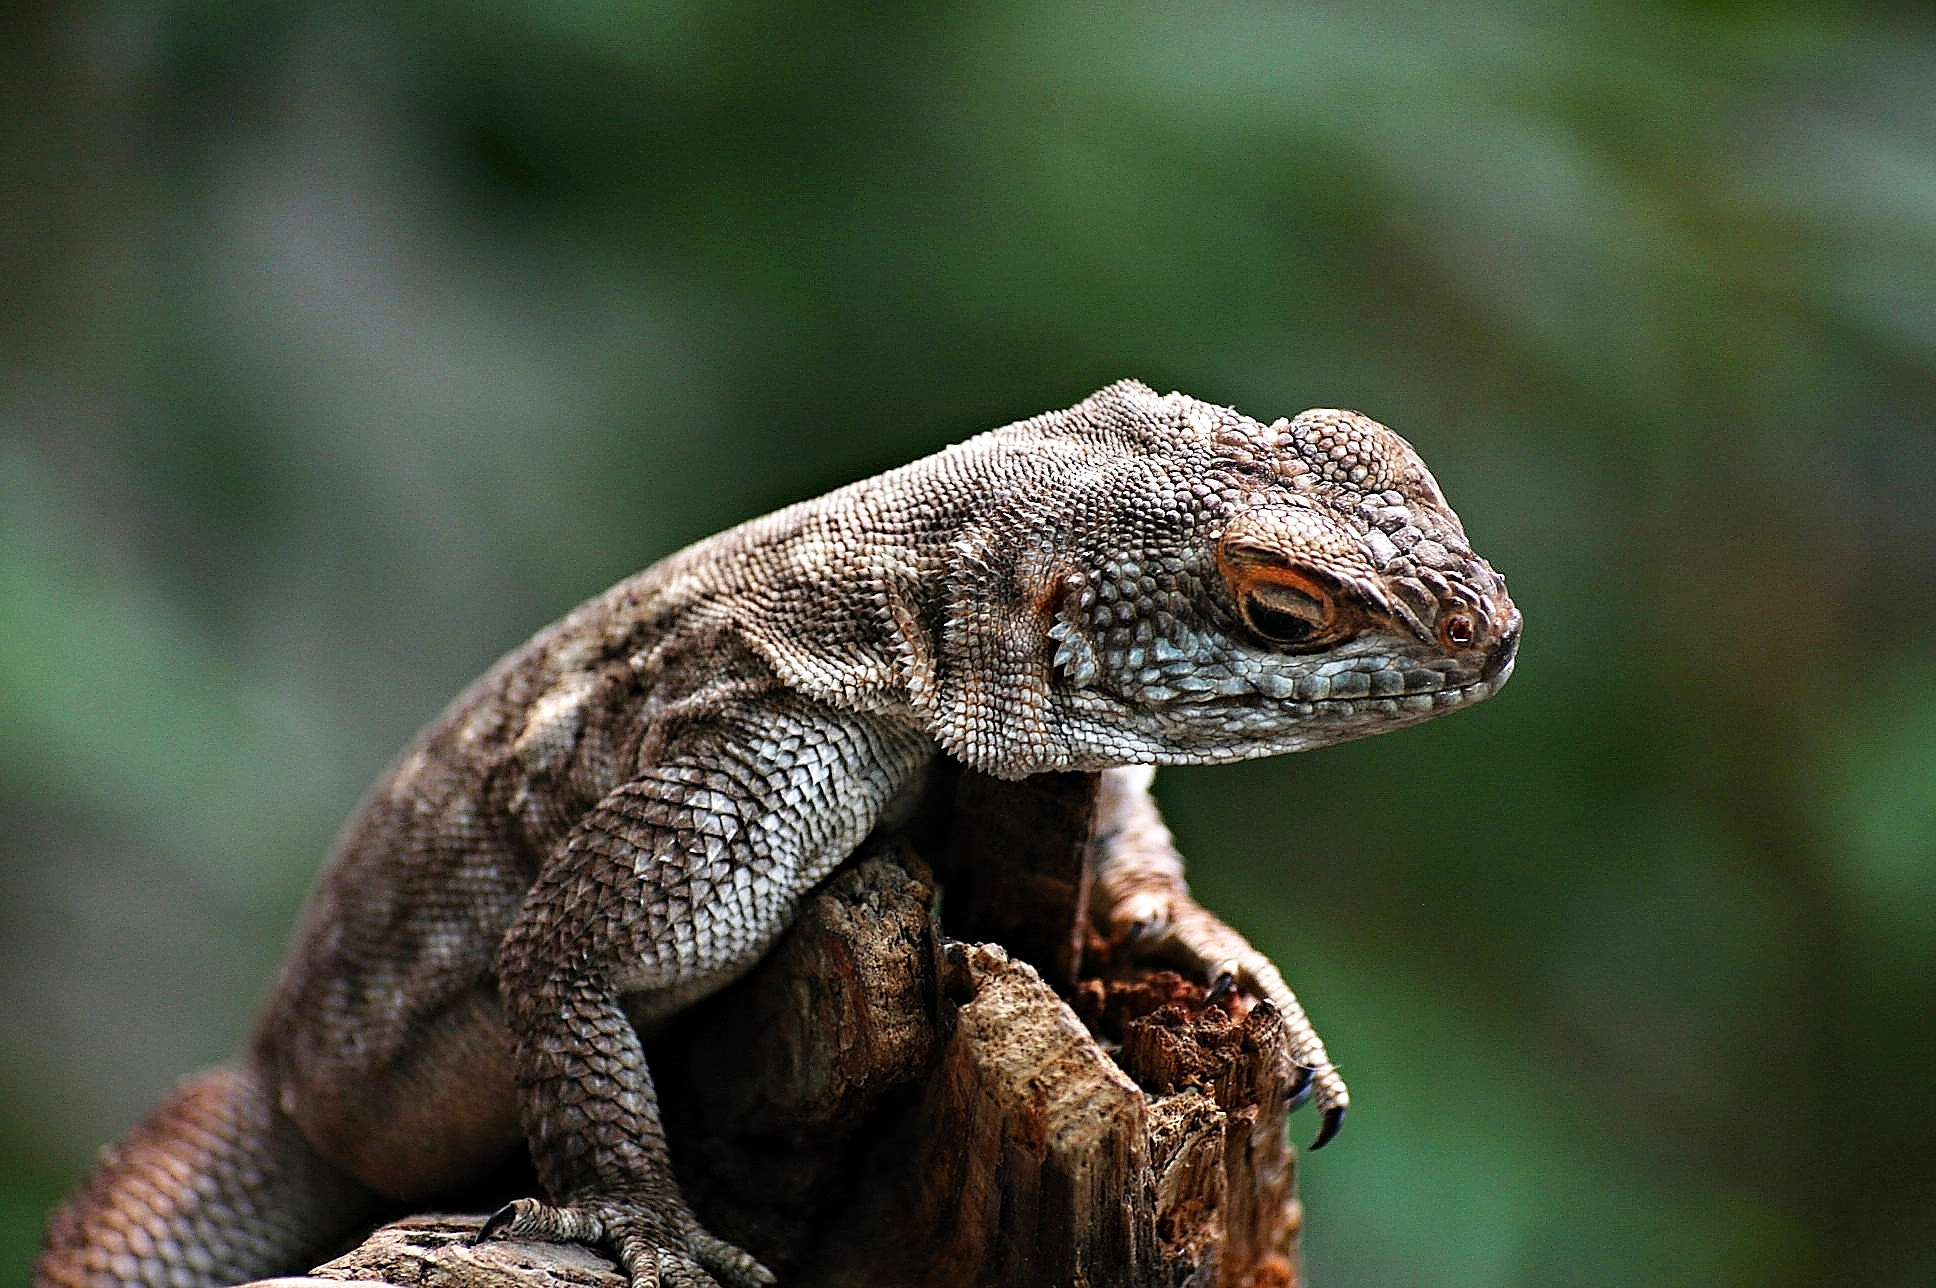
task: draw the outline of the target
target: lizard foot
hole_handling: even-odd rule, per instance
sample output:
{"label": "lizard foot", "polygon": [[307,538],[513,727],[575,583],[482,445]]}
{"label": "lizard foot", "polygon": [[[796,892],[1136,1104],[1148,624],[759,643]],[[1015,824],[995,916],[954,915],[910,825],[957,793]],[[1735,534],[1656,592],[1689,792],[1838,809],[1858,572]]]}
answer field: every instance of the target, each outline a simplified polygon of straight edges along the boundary
{"label": "lizard foot", "polygon": [[1319,1150],[1338,1134],[1349,1107],[1349,1092],[1300,1003],[1273,963],[1232,928],[1186,895],[1179,898],[1167,891],[1148,890],[1125,899],[1112,911],[1111,922],[1130,952],[1140,959],[1167,961],[1187,967],[1208,983],[1213,1002],[1236,988],[1275,1007],[1283,1016],[1292,1060],[1298,1068],[1292,1094],[1294,1109],[1308,1099],[1320,1113],[1320,1129],[1310,1148]]}
{"label": "lizard foot", "polygon": [[706,1232],[681,1203],[670,1213],[645,1195],[602,1198],[586,1196],[573,1203],[553,1206],[528,1197],[514,1200],[490,1216],[478,1234],[477,1242],[500,1238],[552,1242],[576,1242],[613,1253],[634,1288],[766,1288],[776,1282],[774,1275],[746,1252]]}

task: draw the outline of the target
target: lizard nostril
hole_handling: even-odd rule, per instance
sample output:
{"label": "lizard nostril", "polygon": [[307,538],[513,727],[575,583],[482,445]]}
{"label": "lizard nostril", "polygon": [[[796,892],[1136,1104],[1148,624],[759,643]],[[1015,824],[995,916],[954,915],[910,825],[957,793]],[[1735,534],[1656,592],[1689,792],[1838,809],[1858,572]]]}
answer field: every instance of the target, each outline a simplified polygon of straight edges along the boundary
{"label": "lizard nostril", "polygon": [[1483,671],[1483,678],[1491,682],[1512,668],[1521,634],[1521,623],[1515,615],[1514,621],[1501,635],[1490,655]]}
{"label": "lizard nostril", "polygon": [[1478,628],[1473,618],[1465,612],[1453,612],[1442,618],[1438,626],[1438,634],[1442,643],[1450,648],[1463,649],[1472,647],[1477,639]]}

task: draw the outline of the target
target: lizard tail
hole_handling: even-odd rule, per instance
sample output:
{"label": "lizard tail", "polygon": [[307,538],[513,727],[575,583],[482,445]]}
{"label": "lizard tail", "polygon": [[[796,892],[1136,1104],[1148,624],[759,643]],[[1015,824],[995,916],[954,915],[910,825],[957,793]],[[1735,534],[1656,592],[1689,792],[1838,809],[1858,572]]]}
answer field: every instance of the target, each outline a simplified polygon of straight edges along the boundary
{"label": "lizard tail", "polygon": [[156,1113],[108,1151],[80,1192],[52,1215],[34,1271],[33,1288],[215,1288],[308,1269],[313,1259],[377,1213],[380,1199],[316,1153],[278,1108],[260,1069],[251,1065],[212,1070],[187,1080]]}

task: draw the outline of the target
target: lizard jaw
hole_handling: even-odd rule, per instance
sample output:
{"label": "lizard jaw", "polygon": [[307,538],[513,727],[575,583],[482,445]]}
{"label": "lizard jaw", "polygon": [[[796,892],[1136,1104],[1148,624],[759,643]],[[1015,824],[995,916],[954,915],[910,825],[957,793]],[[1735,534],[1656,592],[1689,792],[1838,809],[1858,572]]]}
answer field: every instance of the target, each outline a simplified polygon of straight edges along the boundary
{"label": "lizard jaw", "polygon": [[[1462,682],[1407,692],[1372,693],[1366,673],[1345,664],[1366,659],[1333,659],[1321,690],[1316,677],[1303,677],[1309,685],[1272,698],[1254,682],[1235,693],[1164,692],[1154,701],[1132,694],[1129,700],[1090,688],[1058,694],[1067,733],[1068,760],[1055,766],[1036,766],[1021,772],[1039,772],[1041,768],[1099,769],[1132,763],[1167,764],[1226,763],[1335,745],[1414,724],[1473,705],[1498,692],[1513,673],[1522,626],[1515,609],[1481,656],[1459,670]],[[1356,677],[1334,687],[1366,685],[1365,691],[1330,697],[1331,680]],[[1396,664],[1375,668],[1384,674],[1397,674],[1402,668]]]}

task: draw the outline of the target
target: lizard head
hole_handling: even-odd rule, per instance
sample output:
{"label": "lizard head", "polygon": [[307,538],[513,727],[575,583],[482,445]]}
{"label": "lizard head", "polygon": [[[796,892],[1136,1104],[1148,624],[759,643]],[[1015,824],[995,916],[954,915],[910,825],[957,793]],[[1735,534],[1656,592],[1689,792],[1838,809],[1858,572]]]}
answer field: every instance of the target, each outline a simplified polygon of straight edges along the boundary
{"label": "lizard head", "polygon": [[1031,605],[1046,668],[1038,713],[1053,730],[1053,752],[1022,769],[1226,761],[1305,749],[1366,736],[1471,705],[1498,690],[1511,674],[1522,625],[1501,576],[1472,550],[1460,522],[1419,456],[1398,434],[1353,411],[1317,409],[1267,425],[1230,410],[1123,381],[1061,415],[1018,425],[1076,463],[1062,476],[1059,501],[1011,530],[1009,568]]}

